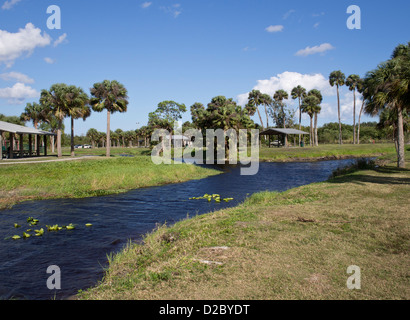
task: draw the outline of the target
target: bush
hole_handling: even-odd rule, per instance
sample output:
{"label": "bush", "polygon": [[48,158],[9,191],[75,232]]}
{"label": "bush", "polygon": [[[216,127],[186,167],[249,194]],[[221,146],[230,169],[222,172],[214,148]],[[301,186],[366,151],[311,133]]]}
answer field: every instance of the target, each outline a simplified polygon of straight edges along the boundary
{"label": "bush", "polygon": [[335,177],[346,175],[361,170],[373,170],[376,168],[376,164],[374,160],[370,160],[365,158],[360,158],[362,159],[355,160],[357,161],[353,164],[346,166],[347,167],[338,168],[331,173],[330,179],[337,178]]}

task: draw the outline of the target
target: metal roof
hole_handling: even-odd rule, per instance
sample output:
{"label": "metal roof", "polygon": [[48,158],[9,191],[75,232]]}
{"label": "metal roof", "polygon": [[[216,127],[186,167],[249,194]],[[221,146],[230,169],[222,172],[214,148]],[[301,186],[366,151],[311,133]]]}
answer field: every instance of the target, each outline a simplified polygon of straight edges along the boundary
{"label": "metal roof", "polygon": [[20,134],[28,134],[47,135],[57,135],[54,133],[40,130],[23,126],[10,123],[2,121],[0,121],[0,131],[11,132],[11,133]]}
{"label": "metal roof", "polygon": [[302,134],[310,134],[296,129],[274,128],[270,128],[260,133],[260,135],[270,135],[285,134],[290,135],[288,134],[293,134],[297,135]]}

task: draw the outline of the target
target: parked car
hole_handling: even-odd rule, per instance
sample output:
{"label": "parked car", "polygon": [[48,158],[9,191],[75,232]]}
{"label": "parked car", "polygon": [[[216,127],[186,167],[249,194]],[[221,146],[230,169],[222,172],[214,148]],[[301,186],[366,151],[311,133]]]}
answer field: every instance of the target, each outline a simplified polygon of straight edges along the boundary
{"label": "parked car", "polygon": [[82,147],[85,149],[90,149],[93,147],[90,145],[86,144]]}
{"label": "parked car", "polygon": [[75,145],[74,148],[76,149],[80,149],[84,147],[81,145]]}
{"label": "parked car", "polygon": [[275,147],[283,146],[282,142],[279,140],[275,140],[271,142],[271,146],[277,146]]}

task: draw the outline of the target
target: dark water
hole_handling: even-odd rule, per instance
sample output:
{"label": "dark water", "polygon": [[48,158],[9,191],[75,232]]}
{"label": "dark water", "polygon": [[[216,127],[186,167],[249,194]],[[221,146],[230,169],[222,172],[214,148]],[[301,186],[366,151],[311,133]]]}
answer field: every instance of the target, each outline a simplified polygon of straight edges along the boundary
{"label": "dark water", "polygon": [[[96,284],[103,277],[103,268],[107,266],[107,254],[118,251],[130,240],[138,241],[145,234],[155,228],[156,224],[173,223],[182,219],[209,212],[240,203],[250,194],[261,191],[281,191],[307,184],[326,180],[334,169],[349,164],[353,160],[340,160],[310,163],[260,163],[259,174],[252,176],[240,176],[240,166],[231,166],[219,167],[226,173],[204,179],[177,184],[134,190],[123,194],[83,199],[66,199],[35,201],[22,203],[9,210],[0,211],[0,299],[63,299],[75,294],[81,289],[85,289]],[[54,224],[65,225],[72,223],[78,226],[73,231],[45,232],[43,237],[31,237],[27,239],[13,240],[7,238],[17,234],[21,235],[28,227],[26,221],[29,216],[40,220],[39,225],[31,228],[36,229]],[[57,265],[61,271],[61,290],[48,290],[46,283],[51,274],[47,274],[46,270],[51,265]],[[206,193],[217,193],[224,197],[235,198],[230,203],[209,203],[205,200],[187,200],[191,197],[200,196]],[[14,229],[14,222],[23,225],[18,229]],[[86,223],[93,223],[91,228],[84,227]]]}

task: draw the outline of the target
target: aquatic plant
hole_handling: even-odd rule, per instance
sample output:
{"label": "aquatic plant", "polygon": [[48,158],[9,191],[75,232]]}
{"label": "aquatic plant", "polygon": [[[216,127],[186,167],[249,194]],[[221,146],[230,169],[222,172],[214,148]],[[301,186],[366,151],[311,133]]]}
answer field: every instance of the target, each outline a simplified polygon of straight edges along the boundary
{"label": "aquatic plant", "polygon": [[[69,230],[73,230],[77,227],[72,223],[68,224],[70,225],[65,225],[59,226],[58,224],[52,225],[48,225],[44,226],[46,227],[48,232],[52,232],[59,231],[64,229]],[[28,233],[33,231],[31,228],[30,228],[23,232],[22,236],[18,235],[15,235],[11,237],[5,238],[8,239],[12,238],[10,239],[16,240],[24,238],[28,238],[32,235]],[[26,220],[29,226],[33,226],[38,224],[39,220],[32,217],[28,217]],[[34,234],[37,237],[43,236],[45,232],[45,231],[44,227],[40,229],[34,229]],[[14,228],[19,228],[22,226],[17,223],[14,223]],[[90,223],[85,224],[86,227],[90,227],[93,225]]]}
{"label": "aquatic plant", "polygon": [[[192,197],[188,199],[191,200],[198,200],[205,199],[209,202],[211,202],[213,198],[213,200],[217,203],[219,203],[221,202],[221,198],[219,194],[213,194],[211,195],[207,193],[200,197]],[[235,198],[223,198],[222,200],[226,202],[232,201]]]}
{"label": "aquatic plant", "polygon": [[42,228],[39,230],[34,230],[35,232],[35,236],[42,236],[44,233],[44,229]]}

